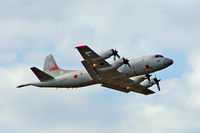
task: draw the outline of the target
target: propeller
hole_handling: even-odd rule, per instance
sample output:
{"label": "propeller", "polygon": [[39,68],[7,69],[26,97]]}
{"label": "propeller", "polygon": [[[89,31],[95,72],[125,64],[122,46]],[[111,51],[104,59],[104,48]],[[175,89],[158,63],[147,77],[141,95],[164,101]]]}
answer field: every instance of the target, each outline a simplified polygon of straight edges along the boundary
{"label": "propeller", "polygon": [[117,50],[116,49],[112,49],[112,53],[114,61],[116,60],[116,57],[120,58],[120,57]]}
{"label": "propeller", "polygon": [[147,74],[145,75],[149,82],[151,82],[150,77],[153,75],[149,74]]}
{"label": "propeller", "polygon": [[123,58],[121,58],[123,59],[123,63],[125,66],[126,68],[127,64],[130,68],[132,66],[129,64],[129,60],[126,58],[127,59]]}
{"label": "propeller", "polygon": [[156,76],[154,79],[153,79],[157,86],[159,91],[160,91],[160,87],[159,82],[162,80],[160,79],[158,80]]}

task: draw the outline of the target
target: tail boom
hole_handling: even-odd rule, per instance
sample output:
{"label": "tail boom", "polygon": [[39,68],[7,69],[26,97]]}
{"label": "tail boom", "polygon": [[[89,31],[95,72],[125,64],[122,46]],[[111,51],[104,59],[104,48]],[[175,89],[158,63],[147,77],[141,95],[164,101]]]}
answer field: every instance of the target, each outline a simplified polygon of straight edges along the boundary
{"label": "tail boom", "polygon": [[25,84],[17,86],[17,88],[20,88],[32,85],[33,84]]}

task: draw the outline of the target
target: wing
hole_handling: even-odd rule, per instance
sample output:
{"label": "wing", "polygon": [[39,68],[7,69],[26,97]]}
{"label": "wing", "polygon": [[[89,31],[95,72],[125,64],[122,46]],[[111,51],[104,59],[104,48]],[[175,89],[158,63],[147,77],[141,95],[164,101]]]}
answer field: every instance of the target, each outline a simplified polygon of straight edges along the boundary
{"label": "wing", "polygon": [[110,80],[101,84],[103,85],[101,86],[106,87],[120,91],[128,93],[131,91],[146,95],[149,95],[154,93],[156,93],[142,86],[141,85],[136,83],[132,80],[128,78],[117,78],[119,79],[111,80]]}
{"label": "wing", "polygon": [[80,53],[81,55],[90,66],[91,67],[95,70],[94,71],[98,74],[100,79],[98,80],[104,80],[109,79],[113,77],[121,76],[121,74],[115,69],[116,70],[100,71],[101,68],[109,67],[110,66],[111,68],[111,65],[103,59],[96,53],[91,49],[88,46],[84,45],[83,45],[81,46],[76,47]]}
{"label": "wing", "polygon": [[84,59],[85,59],[82,63],[86,69],[93,79],[98,81],[103,84],[101,85],[105,87],[106,87],[127,93],[131,91],[137,92],[146,95],[151,94],[155,93],[154,92],[138,84],[137,84],[132,80],[128,78],[124,74],[119,72],[117,69],[113,69],[104,71],[101,71],[101,69],[106,67],[110,67],[111,65],[103,59],[96,53],[86,45],[84,45],[76,47]]}

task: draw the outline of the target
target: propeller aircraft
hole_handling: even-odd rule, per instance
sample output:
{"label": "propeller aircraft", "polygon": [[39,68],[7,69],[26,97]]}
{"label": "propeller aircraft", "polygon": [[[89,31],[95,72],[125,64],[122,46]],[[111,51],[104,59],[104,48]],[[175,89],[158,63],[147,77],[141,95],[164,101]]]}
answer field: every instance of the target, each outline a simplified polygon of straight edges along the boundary
{"label": "propeller aircraft", "polygon": [[[173,60],[165,57],[161,55],[151,55],[129,60],[125,58],[120,58],[117,50],[115,49],[108,50],[98,54],[86,45],[82,45],[77,47],[76,47],[79,52],[83,58],[83,61],[81,62],[85,68],[85,70],[65,70],[58,67],[51,53],[46,57],[44,65],[43,71],[35,67],[30,68],[40,81],[40,82],[25,84],[16,87],[19,88],[32,85],[32,86],[41,87],[67,88],[74,88],[83,87],[96,84],[101,84],[101,86],[105,87],[119,91],[128,93],[130,92],[134,92],[146,95],[156,93],[148,88],[156,84],[159,91],[160,91],[160,87],[159,83],[161,80],[156,77],[151,79],[151,73],[164,69],[173,64]],[[111,63],[109,63],[105,60],[111,57],[112,55],[114,61]]]}

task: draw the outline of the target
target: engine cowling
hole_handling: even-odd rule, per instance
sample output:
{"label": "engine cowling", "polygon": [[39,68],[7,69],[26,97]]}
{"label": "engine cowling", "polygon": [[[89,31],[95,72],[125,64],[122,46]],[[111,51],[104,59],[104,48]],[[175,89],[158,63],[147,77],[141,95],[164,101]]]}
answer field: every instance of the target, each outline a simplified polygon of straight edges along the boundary
{"label": "engine cowling", "polygon": [[139,84],[146,88],[148,88],[154,85],[155,84],[156,84],[154,80],[152,78],[149,83],[149,80],[145,80]]}
{"label": "engine cowling", "polygon": [[142,75],[143,76],[139,76],[131,78],[132,80],[139,84],[140,83],[144,81],[146,78],[147,80],[146,76]]}
{"label": "engine cowling", "polygon": [[106,59],[110,58],[113,54],[113,50],[111,49],[107,51],[104,51],[98,55],[102,58],[100,59]]}
{"label": "engine cowling", "polygon": [[117,69],[124,64],[124,59],[122,58],[123,59],[118,59],[118,60],[113,62],[112,64],[111,62],[111,66],[107,67],[105,67],[98,70],[103,71],[105,71],[115,69]]}
{"label": "engine cowling", "polygon": [[99,54],[100,57],[95,59],[95,60],[106,59],[110,58],[112,55],[114,58],[115,61],[117,56],[119,59],[120,57],[117,50],[115,49],[109,49],[111,50],[104,51]]}

